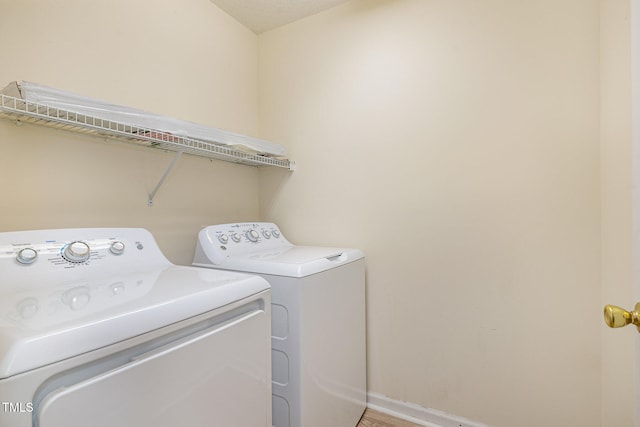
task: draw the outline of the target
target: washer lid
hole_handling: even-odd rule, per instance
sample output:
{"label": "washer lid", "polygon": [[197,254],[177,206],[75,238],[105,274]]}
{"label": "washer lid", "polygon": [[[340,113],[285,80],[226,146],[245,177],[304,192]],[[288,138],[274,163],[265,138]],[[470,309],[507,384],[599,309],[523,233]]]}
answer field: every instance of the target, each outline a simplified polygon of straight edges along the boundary
{"label": "washer lid", "polygon": [[267,274],[290,277],[304,277],[344,265],[363,258],[364,254],[359,250],[355,249],[296,246],[291,246],[278,247],[262,251],[258,251],[226,257],[219,264],[209,263],[205,261],[195,262],[194,265],[261,274]]}
{"label": "washer lid", "polygon": [[4,378],[68,358],[136,336],[220,307],[269,289],[268,283],[262,278],[239,273],[172,265],[161,269],[144,272],[110,276],[70,283],[65,283],[17,292],[0,294],[0,378]]}

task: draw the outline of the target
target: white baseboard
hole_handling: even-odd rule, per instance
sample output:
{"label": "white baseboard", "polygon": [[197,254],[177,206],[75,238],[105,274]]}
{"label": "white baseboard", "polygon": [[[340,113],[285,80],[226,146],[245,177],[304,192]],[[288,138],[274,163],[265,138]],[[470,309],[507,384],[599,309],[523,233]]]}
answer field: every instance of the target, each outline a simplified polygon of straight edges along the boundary
{"label": "white baseboard", "polygon": [[374,410],[426,427],[490,427],[490,426],[430,408],[425,408],[416,404],[395,400],[379,394],[369,392],[367,395],[367,407]]}

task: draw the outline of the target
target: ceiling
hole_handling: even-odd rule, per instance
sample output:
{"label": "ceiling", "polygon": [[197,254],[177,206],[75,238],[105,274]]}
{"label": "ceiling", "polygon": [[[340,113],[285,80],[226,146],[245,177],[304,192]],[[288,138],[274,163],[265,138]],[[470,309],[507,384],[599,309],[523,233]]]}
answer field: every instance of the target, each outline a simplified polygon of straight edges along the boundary
{"label": "ceiling", "polygon": [[216,5],[257,34],[287,24],[349,1],[350,0],[210,0]]}

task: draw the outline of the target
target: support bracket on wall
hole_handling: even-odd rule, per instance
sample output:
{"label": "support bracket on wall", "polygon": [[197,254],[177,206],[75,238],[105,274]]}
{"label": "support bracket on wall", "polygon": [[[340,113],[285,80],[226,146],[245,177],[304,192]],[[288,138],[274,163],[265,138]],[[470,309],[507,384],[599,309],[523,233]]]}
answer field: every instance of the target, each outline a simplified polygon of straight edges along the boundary
{"label": "support bracket on wall", "polygon": [[164,181],[171,171],[175,166],[177,162],[183,153],[183,151],[178,151],[166,170],[153,190],[149,195],[148,202],[148,207],[153,207],[154,203],[153,200],[157,192],[162,185]]}

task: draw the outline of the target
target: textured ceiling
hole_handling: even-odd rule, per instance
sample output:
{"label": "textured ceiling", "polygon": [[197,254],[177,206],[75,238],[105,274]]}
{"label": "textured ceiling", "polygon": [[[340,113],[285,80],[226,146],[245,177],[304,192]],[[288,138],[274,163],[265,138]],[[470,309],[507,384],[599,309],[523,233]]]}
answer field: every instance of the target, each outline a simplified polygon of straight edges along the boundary
{"label": "textured ceiling", "polygon": [[292,22],[317,13],[348,1],[350,0],[210,0],[215,4],[238,21],[250,29],[257,34]]}

